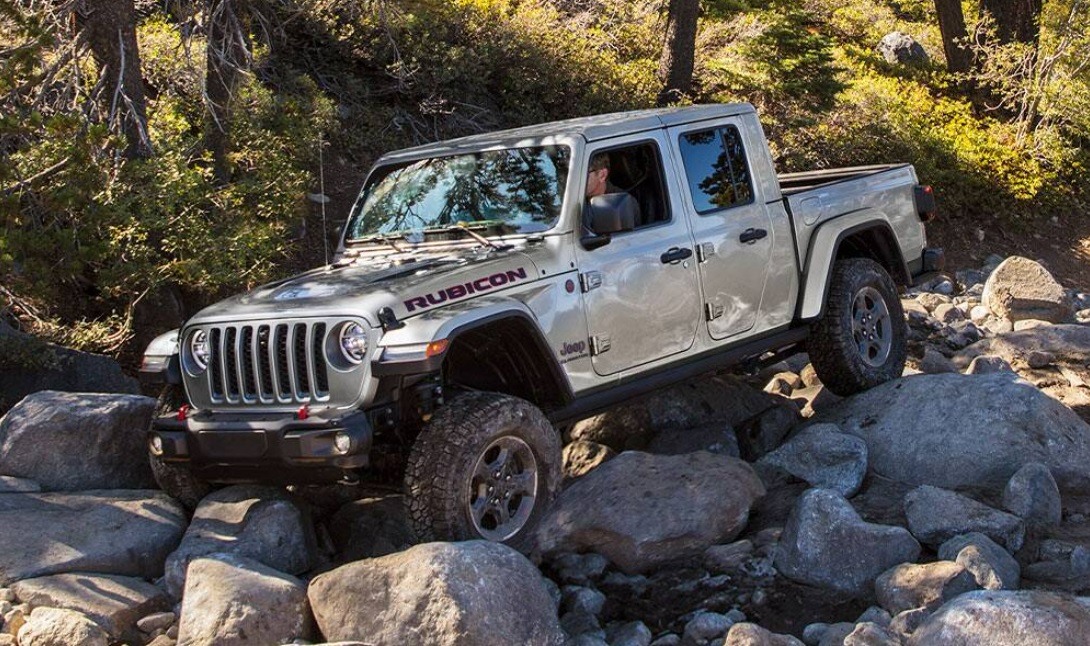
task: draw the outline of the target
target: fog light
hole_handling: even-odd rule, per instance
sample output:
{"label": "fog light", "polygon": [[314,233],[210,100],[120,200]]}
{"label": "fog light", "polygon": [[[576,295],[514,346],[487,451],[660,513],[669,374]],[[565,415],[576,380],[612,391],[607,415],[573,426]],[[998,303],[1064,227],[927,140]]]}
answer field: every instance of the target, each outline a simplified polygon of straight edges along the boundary
{"label": "fog light", "polygon": [[156,456],[162,456],[164,451],[164,446],[162,437],[154,433],[149,439],[149,449],[152,454]]}
{"label": "fog light", "polygon": [[347,432],[339,431],[334,435],[334,447],[337,452],[343,454],[347,454],[352,446],[352,438]]}

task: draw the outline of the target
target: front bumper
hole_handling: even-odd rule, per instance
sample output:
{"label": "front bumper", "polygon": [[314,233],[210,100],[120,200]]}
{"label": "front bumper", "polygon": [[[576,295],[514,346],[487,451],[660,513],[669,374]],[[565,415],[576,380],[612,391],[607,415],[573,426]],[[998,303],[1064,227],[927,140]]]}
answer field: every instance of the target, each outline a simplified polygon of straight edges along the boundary
{"label": "front bumper", "polygon": [[[365,413],[357,411],[342,416],[330,418],[311,417],[302,421],[292,416],[212,413],[201,412],[182,420],[173,415],[157,418],[148,433],[149,447],[155,435],[161,440],[162,453],[159,457],[166,462],[185,465],[198,477],[211,482],[257,482],[281,484],[300,484],[336,481],[344,475],[344,471],[368,466],[374,432]],[[351,438],[349,450],[343,454],[334,447],[334,436],[341,431]]]}

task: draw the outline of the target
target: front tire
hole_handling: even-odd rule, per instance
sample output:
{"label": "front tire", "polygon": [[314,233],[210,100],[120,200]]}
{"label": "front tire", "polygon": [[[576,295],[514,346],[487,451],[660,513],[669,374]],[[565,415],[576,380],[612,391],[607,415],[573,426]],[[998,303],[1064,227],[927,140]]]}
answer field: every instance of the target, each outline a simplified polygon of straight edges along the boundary
{"label": "front tire", "polygon": [[557,493],[561,480],[561,450],[559,436],[541,411],[528,401],[498,393],[472,392],[460,396],[438,410],[418,437],[409,455],[405,481],[410,519],[418,539],[422,541],[485,539],[525,550],[538,523]]}
{"label": "front tire", "polygon": [[903,372],[907,355],[906,326],[902,306],[892,279],[880,264],[868,258],[851,258],[836,262],[823,316],[811,332],[808,348],[811,361],[822,383],[831,391],[842,396],[854,394],[900,377]]}
{"label": "front tire", "polygon": [[[198,478],[185,466],[167,462],[149,452],[149,462],[154,479],[162,491],[179,502],[188,510],[193,511],[202,499],[215,488],[210,484]],[[152,420],[152,426],[155,419],[178,410],[185,402],[184,393],[180,385],[166,385],[160,394]]]}

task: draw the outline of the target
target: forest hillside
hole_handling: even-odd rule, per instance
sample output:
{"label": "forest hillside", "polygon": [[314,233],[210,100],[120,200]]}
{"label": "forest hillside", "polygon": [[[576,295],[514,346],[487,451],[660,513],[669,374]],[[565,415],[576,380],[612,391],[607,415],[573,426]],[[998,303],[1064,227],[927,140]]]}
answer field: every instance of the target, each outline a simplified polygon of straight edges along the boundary
{"label": "forest hillside", "polygon": [[780,171],[909,161],[938,194],[942,217],[931,229],[932,240],[948,248],[955,263],[977,266],[993,251],[1042,257],[1059,276],[1077,275],[1090,263],[1090,228],[1084,215],[1090,135],[1090,6],[1083,0],[847,0],[835,4],[808,0],[220,0],[1,0],[0,5],[0,313],[9,322],[50,340],[131,360],[147,340],[219,297],[322,263],[372,161],[388,150],[455,136],[563,118],[674,103],[749,101],[758,107]]}

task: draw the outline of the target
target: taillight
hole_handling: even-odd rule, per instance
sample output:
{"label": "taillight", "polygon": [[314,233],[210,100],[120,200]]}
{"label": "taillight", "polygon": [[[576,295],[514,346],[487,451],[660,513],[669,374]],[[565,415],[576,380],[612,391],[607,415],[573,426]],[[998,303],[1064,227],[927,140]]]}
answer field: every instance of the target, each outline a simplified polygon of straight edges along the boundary
{"label": "taillight", "polygon": [[918,215],[921,220],[925,222],[933,220],[937,214],[937,206],[936,201],[932,187],[928,185],[916,185],[914,194],[915,202]]}

